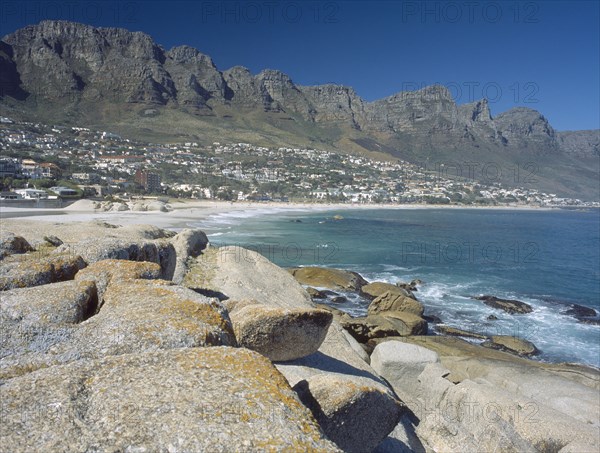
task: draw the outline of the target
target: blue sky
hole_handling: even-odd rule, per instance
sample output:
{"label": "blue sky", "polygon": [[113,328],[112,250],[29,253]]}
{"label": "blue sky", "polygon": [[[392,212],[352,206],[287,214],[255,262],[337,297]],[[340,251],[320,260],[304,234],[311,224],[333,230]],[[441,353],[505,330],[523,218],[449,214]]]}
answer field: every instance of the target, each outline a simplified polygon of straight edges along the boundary
{"label": "blue sky", "polygon": [[48,18],[59,18],[103,26],[117,26],[146,32],[165,48],[186,43],[211,56],[221,71],[235,65],[247,66],[254,74],[265,68],[278,69],[290,75],[295,83],[303,85],[334,83],[352,86],[367,101],[435,83],[447,85],[459,104],[487,97],[494,115],[516,106],[526,106],[541,111],[557,130],[567,130],[600,128],[600,2],[596,1],[403,1],[280,1],[276,0],[222,1],[76,1],[19,1],[3,0],[0,4],[0,34],[4,35],[20,27]]}

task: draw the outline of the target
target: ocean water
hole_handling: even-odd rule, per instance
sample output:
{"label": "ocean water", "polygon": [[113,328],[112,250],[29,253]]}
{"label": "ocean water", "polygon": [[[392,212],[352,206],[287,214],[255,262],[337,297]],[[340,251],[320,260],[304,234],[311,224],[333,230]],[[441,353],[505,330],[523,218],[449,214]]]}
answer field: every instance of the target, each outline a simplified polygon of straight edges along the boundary
{"label": "ocean water", "polygon": [[[331,211],[265,211],[240,211],[214,216],[197,224],[208,232],[210,240],[217,245],[240,245],[258,251],[277,264],[286,267],[315,265],[340,268],[360,272],[368,281],[405,282],[418,278],[423,281],[416,294],[425,307],[425,314],[438,316],[447,325],[477,332],[499,335],[512,335],[531,340],[541,351],[540,360],[555,362],[567,361],[600,366],[600,326],[583,324],[562,313],[573,303],[600,310],[600,211],[544,211],[465,209],[366,209]],[[523,301],[533,306],[533,313],[514,316],[490,307],[470,297],[485,294]],[[336,306],[356,316],[365,314],[369,302],[354,294],[346,294],[349,301]],[[486,318],[493,313],[499,319],[491,321]],[[341,220],[334,220],[335,215],[343,216]]]}

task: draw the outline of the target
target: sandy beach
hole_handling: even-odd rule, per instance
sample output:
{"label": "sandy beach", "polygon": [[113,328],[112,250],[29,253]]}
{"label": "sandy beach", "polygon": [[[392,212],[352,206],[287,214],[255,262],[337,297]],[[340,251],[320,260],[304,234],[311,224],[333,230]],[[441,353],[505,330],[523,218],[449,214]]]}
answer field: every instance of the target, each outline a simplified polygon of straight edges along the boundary
{"label": "sandy beach", "polygon": [[151,211],[142,212],[138,211],[102,211],[94,209],[92,200],[80,200],[67,207],[54,209],[18,208],[7,206],[0,206],[0,219],[23,218],[58,223],[63,223],[94,220],[125,225],[142,223],[149,224],[162,228],[177,229],[186,228],[191,222],[200,227],[203,220],[215,215],[240,211],[259,211],[256,215],[281,212],[332,211],[362,209],[483,209],[506,210],[550,210],[558,208],[543,208],[531,206],[496,206],[488,207],[474,206],[407,204],[386,205],[335,203],[293,203],[271,202],[236,202],[201,200],[188,200],[174,199],[169,203],[172,208],[171,212]]}

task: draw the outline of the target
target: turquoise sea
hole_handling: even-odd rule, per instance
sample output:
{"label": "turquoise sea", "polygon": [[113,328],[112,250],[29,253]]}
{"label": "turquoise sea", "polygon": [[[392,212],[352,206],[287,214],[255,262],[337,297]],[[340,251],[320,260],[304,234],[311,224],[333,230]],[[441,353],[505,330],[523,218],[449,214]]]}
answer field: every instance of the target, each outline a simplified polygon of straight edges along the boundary
{"label": "turquoise sea", "polygon": [[[274,211],[265,209],[232,212],[213,216],[196,224],[207,231],[212,242],[218,245],[239,245],[256,250],[279,265],[286,267],[313,265],[333,267],[357,271],[370,281],[409,281],[416,278],[425,281],[416,294],[426,308],[425,314],[438,316],[448,325],[477,332],[518,336],[532,341],[541,351],[539,359],[553,362],[568,361],[600,366],[600,326],[583,324],[563,313],[573,303],[600,310],[600,211],[451,209],[365,209],[330,211]],[[533,306],[533,314],[511,315],[469,297],[484,294],[523,301]],[[369,302],[354,294],[347,294],[348,302],[335,305],[355,315],[364,315]],[[491,321],[486,318],[493,313],[499,319]],[[335,215],[343,216],[341,220],[334,220]]]}

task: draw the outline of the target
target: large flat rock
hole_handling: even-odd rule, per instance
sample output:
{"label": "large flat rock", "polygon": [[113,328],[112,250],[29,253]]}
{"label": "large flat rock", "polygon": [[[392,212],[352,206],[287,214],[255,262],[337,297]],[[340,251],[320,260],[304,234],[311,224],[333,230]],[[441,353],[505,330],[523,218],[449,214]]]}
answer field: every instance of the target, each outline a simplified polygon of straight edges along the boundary
{"label": "large flat rock", "polygon": [[226,312],[216,299],[207,298],[183,287],[168,286],[157,280],[130,280],[111,284],[104,295],[104,304],[98,314],[80,324],[71,326],[48,338],[48,345],[42,345],[34,352],[16,356],[7,356],[0,360],[0,378],[5,379],[41,368],[83,359],[175,348],[228,345],[235,346],[236,342],[231,323]]}
{"label": "large flat rock", "polygon": [[289,271],[299,283],[307,285],[338,290],[347,290],[356,291],[360,290],[363,286],[369,283],[361,276],[358,273],[339,269],[316,267],[307,266],[305,267],[289,269]]}
{"label": "large flat rock", "polygon": [[[371,358],[371,363],[390,383],[420,420],[417,430],[418,435],[429,448],[438,451],[549,451],[595,451],[600,444],[600,393],[598,389],[600,373],[594,369],[566,364],[545,364],[469,343],[454,337],[422,337],[404,337],[395,341],[389,340],[378,345]],[[429,353],[402,354],[412,349]],[[431,360],[421,360],[429,355]]]}
{"label": "large flat rock", "polygon": [[73,222],[59,223],[18,219],[2,219],[3,230],[16,232],[27,240],[34,248],[45,242],[44,237],[55,236],[66,244],[82,242],[92,238],[110,238],[128,240],[152,240],[169,238],[175,236],[174,232],[158,228],[154,226],[141,224],[120,226],[101,221]]}
{"label": "large flat rock", "polygon": [[108,259],[106,260],[98,261],[91,264],[87,267],[76,274],[75,280],[85,280],[94,281],[98,290],[100,303],[102,301],[103,295],[110,283],[121,280],[140,279],[160,279],[162,272],[160,265],[155,262]]}
{"label": "large flat rock", "polygon": [[0,315],[3,320],[21,324],[35,325],[48,324],[76,324],[82,322],[94,313],[98,301],[96,287],[93,281],[80,280],[60,282],[36,287],[15,289],[3,292],[0,301]]}
{"label": "large flat rock", "polygon": [[51,256],[40,256],[33,252],[23,255],[14,255],[6,258],[0,262],[0,291],[8,290],[18,288],[33,287],[63,281],[72,280],[77,272],[87,266],[81,256],[64,253]]}
{"label": "large flat rock", "polygon": [[73,326],[82,322],[94,313],[98,304],[96,287],[93,281],[67,281],[36,287],[15,289],[3,292],[0,298],[0,360],[6,357],[16,358],[23,354],[45,354],[53,345],[63,342],[73,330]]}
{"label": "large flat rock", "polygon": [[183,281],[183,285],[193,288],[202,293],[225,299],[253,299],[263,304],[283,308],[300,308],[315,307],[309,295],[294,279],[291,275],[258,253],[241,247],[230,246],[218,248],[209,248],[199,257],[189,273]]}
{"label": "large flat rock", "polygon": [[181,349],[133,354],[81,361],[40,370],[11,380],[0,388],[0,443],[5,451],[18,452],[81,451],[112,452],[118,451],[148,452],[306,451],[325,452],[339,451],[332,443],[324,438],[317,424],[284,379],[266,358],[252,351],[223,347]]}

